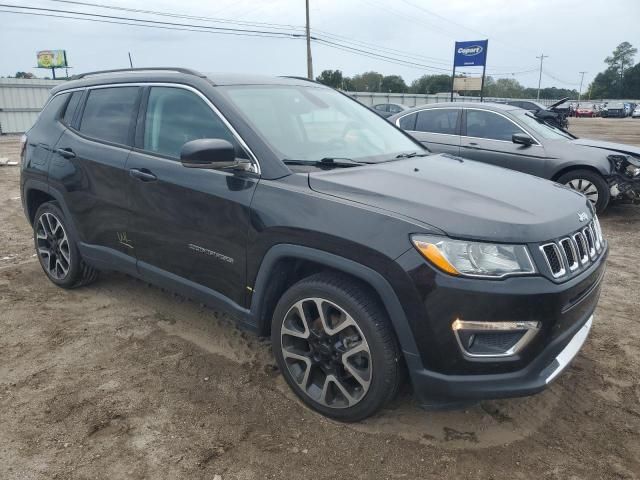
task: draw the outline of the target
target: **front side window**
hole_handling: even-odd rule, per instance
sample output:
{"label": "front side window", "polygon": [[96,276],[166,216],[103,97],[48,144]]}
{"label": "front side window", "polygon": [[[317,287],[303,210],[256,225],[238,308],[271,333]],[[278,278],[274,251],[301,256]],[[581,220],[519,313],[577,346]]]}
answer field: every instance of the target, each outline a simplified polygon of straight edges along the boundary
{"label": "front side window", "polygon": [[458,118],[458,109],[447,109],[439,108],[437,109],[431,109],[420,111],[417,117],[415,129],[416,131],[454,135],[458,134],[457,126]]}
{"label": "front side window", "polygon": [[84,109],[79,129],[81,133],[96,139],[118,144],[128,145],[130,132],[132,128],[139,89],[139,87],[111,87],[94,89],[90,91]]}
{"label": "front side window", "polygon": [[507,118],[492,112],[480,110],[467,110],[466,125],[466,134],[471,137],[482,138],[505,141],[512,141],[512,135],[515,133],[526,133]]}
{"label": "front side window", "polygon": [[143,149],[177,159],[184,144],[192,140],[208,138],[213,139],[224,139],[235,145],[235,140],[232,134],[222,121],[202,99],[194,93],[185,89],[169,87],[152,87],[150,91],[146,110]]}
{"label": "front side window", "polygon": [[398,154],[422,151],[421,147],[372,110],[336,91],[323,87],[295,85],[231,85],[218,88],[229,100],[244,118],[282,160],[318,161],[325,158],[336,158],[372,162],[393,160]]}

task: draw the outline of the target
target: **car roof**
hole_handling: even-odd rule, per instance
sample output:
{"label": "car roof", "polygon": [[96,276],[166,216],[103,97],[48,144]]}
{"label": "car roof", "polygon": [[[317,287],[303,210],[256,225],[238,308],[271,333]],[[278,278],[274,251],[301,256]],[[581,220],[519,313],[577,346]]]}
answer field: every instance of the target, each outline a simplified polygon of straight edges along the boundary
{"label": "car roof", "polygon": [[151,68],[141,68],[108,70],[89,72],[73,76],[70,81],[60,84],[52,90],[52,95],[64,90],[116,83],[157,82],[173,82],[194,84],[205,82],[212,86],[233,85],[288,85],[311,86],[322,88],[329,88],[317,82],[301,77],[273,76],[249,74],[227,73],[202,73],[195,70],[178,67],[153,67]]}
{"label": "car roof", "polygon": [[476,108],[480,107],[487,110],[500,112],[505,111],[524,110],[522,109],[511,105],[489,102],[440,102],[436,103],[426,104],[416,106],[402,112],[401,115],[406,115],[416,111],[427,109],[440,108]]}

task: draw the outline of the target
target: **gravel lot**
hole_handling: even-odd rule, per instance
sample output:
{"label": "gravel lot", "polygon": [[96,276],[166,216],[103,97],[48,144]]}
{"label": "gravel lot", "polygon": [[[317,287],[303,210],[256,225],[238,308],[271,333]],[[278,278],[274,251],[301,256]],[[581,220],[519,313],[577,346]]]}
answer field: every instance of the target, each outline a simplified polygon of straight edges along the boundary
{"label": "gravel lot", "polygon": [[[387,411],[358,425],[341,425],[323,418],[304,408],[289,392],[274,366],[268,343],[236,328],[227,317],[120,274],[104,274],[95,285],[72,291],[61,290],[46,280],[33,254],[32,234],[20,208],[18,167],[0,167],[0,479],[161,479],[298,479],[418,479],[534,479],[640,479],[640,320],[638,248],[640,244],[640,206],[614,205],[601,219],[611,247],[608,271],[592,333],[576,362],[545,392],[530,398],[485,402],[462,411],[426,412],[416,408],[409,393],[401,396]],[[640,120],[572,119],[571,127],[576,133],[640,145]],[[0,157],[17,155],[17,137],[0,137]]]}

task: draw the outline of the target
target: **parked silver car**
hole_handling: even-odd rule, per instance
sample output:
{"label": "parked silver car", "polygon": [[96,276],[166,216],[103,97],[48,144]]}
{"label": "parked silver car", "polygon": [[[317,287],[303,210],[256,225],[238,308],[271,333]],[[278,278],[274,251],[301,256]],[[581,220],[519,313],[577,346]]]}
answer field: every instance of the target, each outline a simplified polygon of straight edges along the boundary
{"label": "parked silver car", "polygon": [[526,110],[508,105],[485,103],[455,102],[419,106],[390,117],[390,121],[409,133],[433,152],[451,154],[520,171],[558,182],[586,195],[599,212],[603,211],[612,199],[640,201],[640,147],[578,138],[567,132],[549,125]]}

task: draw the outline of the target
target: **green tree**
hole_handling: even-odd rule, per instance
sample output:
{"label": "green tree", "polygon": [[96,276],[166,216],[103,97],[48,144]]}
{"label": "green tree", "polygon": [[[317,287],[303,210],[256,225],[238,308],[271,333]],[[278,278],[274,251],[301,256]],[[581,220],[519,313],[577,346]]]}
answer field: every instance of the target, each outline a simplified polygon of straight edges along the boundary
{"label": "green tree", "polygon": [[624,74],[623,85],[623,89],[625,98],[640,99],[640,62],[634,66],[626,70]]}
{"label": "green tree", "polygon": [[485,82],[485,96],[498,97],[523,98],[525,89],[516,79],[510,78],[500,78],[494,81],[491,78],[491,82]]}
{"label": "green tree", "polygon": [[396,93],[405,93],[409,90],[404,80],[401,76],[397,75],[390,75],[388,76],[384,76],[381,83],[381,89],[383,92]]}
{"label": "green tree", "polygon": [[439,75],[424,75],[415,80],[411,83],[410,92],[420,94],[432,94],[451,91],[451,76],[444,74]]}
{"label": "green tree", "polygon": [[620,91],[620,78],[618,70],[613,67],[609,67],[603,72],[598,73],[590,85],[588,90],[591,98],[599,98],[603,99],[608,98],[616,98]]}
{"label": "green tree", "polygon": [[20,78],[31,79],[36,78],[34,74],[29,72],[20,72],[22,71],[16,72],[15,77],[16,78]]}
{"label": "green tree", "polygon": [[618,45],[613,52],[611,56],[606,57],[604,61],[611,67],[617,67],[623,71],[624,67],[628,67],[632,65],[634,58],[637,53],[637,48],[634,48],[630,43],[625,41]]}
{"label": "green tree", "polygon": [[342,72],[339,70],[324,70],[317,78],[316,76],[316,81],[333,88],[343,88],[343,82],[344,80]]}
{"label": "green tree", "polygon": [[351,85],[354,91],[380,92],[381,90],[383,75],[377,72],[372,71],[366,72],[353,76],[351,80]]}

